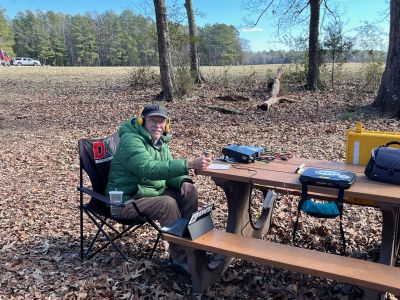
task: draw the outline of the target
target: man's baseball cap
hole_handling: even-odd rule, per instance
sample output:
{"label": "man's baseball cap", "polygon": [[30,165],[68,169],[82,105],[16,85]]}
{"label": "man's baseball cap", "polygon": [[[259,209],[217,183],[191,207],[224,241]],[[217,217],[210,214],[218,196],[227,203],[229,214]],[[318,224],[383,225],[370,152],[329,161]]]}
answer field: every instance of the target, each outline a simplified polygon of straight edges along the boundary
{"label": "man's baseball cap", "polygon": [[164,107],[157,104],[146,105],[142,112],[142,117],[144,118],[152,116],[160,116],[166,118],[167,118],[167,111]]}

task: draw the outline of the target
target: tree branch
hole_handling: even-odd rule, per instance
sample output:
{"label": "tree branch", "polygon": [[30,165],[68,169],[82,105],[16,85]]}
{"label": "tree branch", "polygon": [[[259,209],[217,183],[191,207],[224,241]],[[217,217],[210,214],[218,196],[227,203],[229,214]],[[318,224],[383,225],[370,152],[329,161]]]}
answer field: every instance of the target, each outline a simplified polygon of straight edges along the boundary
{"label": "tree branch", "polygon": [[331,10],[328,5],[326,0],[323,0],[324,4],[324,6],[329,13],[330,11],[330,13],[333,17],[334,18],[336,23],[340,22],[337,20],[336,13]]}
{"label": "tree branch", "polygon": [[283,14],[278,20],[278,36],[279,34],[279,29],[281,25],[280,25],[281,23],[281,19],[282,21],[288,12],[289,12],[296,2],[297,1],[294,1]]}
{"label": "tree branch", "polygon": [[[278,35],[279,33],[280,27],[281,27],[283,23],[282,20],[284,20],[284,18],[289,12],[297,2],[298,1],[294,1],[289,7],[278,20]],[[302,13],[309,5],[309,1],[307,1],[307,3],[297,12],[293,12],[293,13],[292,17],[294,15],[298,16],[302,14]],[[301,23],[308,19],[309,15],[308,16],[300,21],[298,20],[292,20],[291,22],[296,25]],[[301,4],[300,2],[299,4]]]}
{"label": "tree branch", "polygon": [[307,16],[303,19],[297,22],[297,24],[299,24],[309,19],[311,15],[312,14],[307,14]]}
{"label": "tree branch", "polygon": [[309,5],[309,2],[307,2],[307,3],[304,7],[300,9],[299,13],[296,15],[300,15]]}
{"label": "tree branch", "polygon": [[273,4],[274,0],[272,0],[267,6],[265,9],[264,8],[254,24],[250,27],[255,27],[258,23],[261,18],[266,12],[272,4]]}

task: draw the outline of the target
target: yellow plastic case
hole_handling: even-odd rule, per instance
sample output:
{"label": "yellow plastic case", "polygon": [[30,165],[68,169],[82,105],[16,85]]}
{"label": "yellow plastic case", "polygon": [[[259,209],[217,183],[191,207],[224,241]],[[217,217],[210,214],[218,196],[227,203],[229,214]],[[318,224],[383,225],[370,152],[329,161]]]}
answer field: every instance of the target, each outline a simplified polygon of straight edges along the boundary
{"label": "yellow plastic case", "polygon": [[[362,126],[362,122],[357,122],[356,127],[354,131],[348,130],[347,134],[346,151],[346,162],[348,163],[360,165],[366,165],[371,157],[371,152],[373,148],[380,146],[392,141],[400,141],[400,133],[396,132],[386,132],[365,130]],[[400,147],[397,145],[393,145],[393,147]]]}
{"label": "yellow plastic case", "polygon": [[[394,141],[400,141],[400,132],[392,132],[372,131],[364,129],[361,122],[357,122],[354,130],[347,130],[346,149],[346,163],[361,165],[366,165],[371,157],[371,151],[375,148],[384,145],[389,142]],[[370,200],[361,199],[355,198],[350,198],[346,200],[348,202],[356,204],[372,206],[377,206],[375,202]],[[395,147],[400,148],[397,144],[392,146]]]}

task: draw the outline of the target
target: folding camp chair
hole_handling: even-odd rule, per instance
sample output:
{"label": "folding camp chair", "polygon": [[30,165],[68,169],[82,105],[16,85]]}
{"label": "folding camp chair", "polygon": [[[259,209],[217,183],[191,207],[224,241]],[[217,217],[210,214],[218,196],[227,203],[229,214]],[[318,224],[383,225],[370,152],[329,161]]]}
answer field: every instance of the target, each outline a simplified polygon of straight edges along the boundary
{"label": "folding camp chair", "polygon": [[[151,260],[161,236],[161,230],[153,220],[145,214],[141,213],[133,201],[133,204],[139,216],[132,219],[121,218],[110,214],[110,198],[105,193],[112,158],[118,146],[120,139],[118,133],[112,135],[102,139],[80,139],[78,143],[80,162],[80,184],[78,188],[80,192],[80,227],[81,249],[81,260],[84,256],[89,259],[110,245],[127,261],[130,261],[127,257],[121,250],[115,241],[128,233],[136,230],[146,224],[150,224],[158,233],[156,240],[150,255]],[[84,212],[98,229],[84,255],[84,240],[83,217]],[[84,186],[84,181],[83,170],[88,174],[93,189]],[[101,246],[99,245],[96,250],[92,252],[93,247],[97,241],[100,245],[100,239],[101,233],[107,241],[104,241]],[[84,204],[84,194],[91,196],[90,201]],[[115,224],[122,224],[122,231],[116,228]],[[125,205],[121,204],[122,208]]]}

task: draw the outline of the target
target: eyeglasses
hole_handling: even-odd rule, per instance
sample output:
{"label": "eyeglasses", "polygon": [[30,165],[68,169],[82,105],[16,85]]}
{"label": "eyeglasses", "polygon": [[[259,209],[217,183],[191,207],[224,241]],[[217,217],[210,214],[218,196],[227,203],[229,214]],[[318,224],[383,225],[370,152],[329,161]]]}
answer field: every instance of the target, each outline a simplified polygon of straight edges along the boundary
{"label": "eyeglasses", "polygon": [[162,117],[158,116],[154,116],[152,117],[148,117],[146,118],[146,122],[148,122],[156,125],[157,124],[166,124],[166,119]]}

